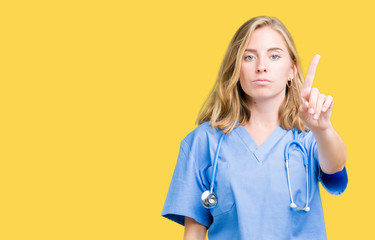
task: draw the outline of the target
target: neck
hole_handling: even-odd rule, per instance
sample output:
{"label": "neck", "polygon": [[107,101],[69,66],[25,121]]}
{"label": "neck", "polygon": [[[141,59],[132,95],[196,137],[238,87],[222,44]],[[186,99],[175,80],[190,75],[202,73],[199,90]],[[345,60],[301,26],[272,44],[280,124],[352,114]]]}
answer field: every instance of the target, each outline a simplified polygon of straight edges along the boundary
{"label": "neck", "polygon": [[251,114],[250,121],[245,125],[247,125],[253,128],[274,129],[280,125],[279,112],[279,108],[285,97],[284,95],[275,98],[265,99],[249,99],[248,107],[249,107]]}

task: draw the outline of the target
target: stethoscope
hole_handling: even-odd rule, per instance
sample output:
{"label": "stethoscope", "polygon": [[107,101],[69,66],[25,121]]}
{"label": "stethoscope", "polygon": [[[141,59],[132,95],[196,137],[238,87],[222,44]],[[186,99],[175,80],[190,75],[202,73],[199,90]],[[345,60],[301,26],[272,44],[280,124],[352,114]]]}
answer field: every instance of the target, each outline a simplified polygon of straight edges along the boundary
{"label": "stethoscope", "polygon": [[[308,207],[309,201],[309,167],[308,156],[307,152],[305,148],[301,143],[297,141],[297,130],[295,126],[293,133],[294,135],[294,139],[287,143],[284,152],[284,156],[287,174],[287,179],[288,183],[289,193],[291,201],[290,207],[294,209],[303,210],[307,212],[311,211],[309,205]],[[294,201],[291,189],[289,167],[289,147],[293,144],[300,148],[302,152],[306,174],[306,202],[305,207],[298,207],[294,202]],[[216,206],[218,201],[217,196],[214,191],[214,186],[218,161],[218,158],[223,140],[225,136],[224,132],[220,137],[216,151],[214,160],[213,171],[210,186],[210,190],[206,190],[202,195],[201,198],[202,203],[205,208],[212,208]]]}

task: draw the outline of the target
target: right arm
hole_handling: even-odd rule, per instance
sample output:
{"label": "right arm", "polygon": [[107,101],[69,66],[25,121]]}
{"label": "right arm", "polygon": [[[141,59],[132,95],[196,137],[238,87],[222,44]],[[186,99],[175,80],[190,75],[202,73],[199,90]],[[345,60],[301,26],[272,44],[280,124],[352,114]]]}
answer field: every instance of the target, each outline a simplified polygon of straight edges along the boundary
{"label": "right arm", "polygon": [[207,227],[199,223],[193,219],[189,217],[185,217],[185,223],[184,240],[205,240],[206,235]]}

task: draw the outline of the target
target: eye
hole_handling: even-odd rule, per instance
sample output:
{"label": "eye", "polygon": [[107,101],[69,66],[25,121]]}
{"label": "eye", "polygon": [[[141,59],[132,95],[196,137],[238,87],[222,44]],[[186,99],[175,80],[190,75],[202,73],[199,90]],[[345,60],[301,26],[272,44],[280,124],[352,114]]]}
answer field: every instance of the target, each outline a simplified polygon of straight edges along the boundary
{"label": "eye", "polygon": [[274,60],[278,59],[281,57],[278,55],[274,54],[270,57]]}
{"label": "eye", "polygon": [[245,60],[251,60],[249,61],[254,60],[254,56],[250,55],[249,56],[245,56]]}

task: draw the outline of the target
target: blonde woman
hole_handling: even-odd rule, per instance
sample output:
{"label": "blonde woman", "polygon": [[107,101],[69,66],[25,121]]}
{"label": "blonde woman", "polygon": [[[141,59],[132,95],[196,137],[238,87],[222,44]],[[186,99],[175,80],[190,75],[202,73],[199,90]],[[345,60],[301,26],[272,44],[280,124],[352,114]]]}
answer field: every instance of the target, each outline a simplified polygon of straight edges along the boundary
{"label": "blonde woman", "polygon": [[327,239],[318,184],[320,182],[329,193],[339,195],[346,189],[348,178],[345,165],[346,159],[346,148],[343,141],[334,129],[330,121],[333,105],[333,98],[322,93],[312,86],[320,55],[314,56],[304,80],[300,63],[292,37],[280,20],[270,17],[255,17],[246,22],[238,29],[230,43],[219,72],[217,80],[197,119],[199,126],[190,133],[182,140],[179,155],[162,214],[165,217],[185,226],[184,239],[205,239],[207,229],[209,240],[224,239],[268,240],[277,239]]}

